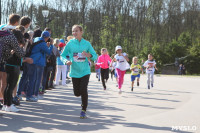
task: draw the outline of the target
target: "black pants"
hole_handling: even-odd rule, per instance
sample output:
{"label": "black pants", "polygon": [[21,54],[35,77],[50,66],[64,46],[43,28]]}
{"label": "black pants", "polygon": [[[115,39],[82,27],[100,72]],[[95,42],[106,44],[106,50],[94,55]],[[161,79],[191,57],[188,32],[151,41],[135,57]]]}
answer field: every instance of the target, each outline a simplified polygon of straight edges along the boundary
{"label": "black pants", "polygon": [[114,69],[110,71],[111,73],[111,78],[113,81],[113,77],[115,77],[115,69]]}
{"label": "black pants", "polygon": [[13,91],[18,81],[19,76],[20,72],[20,67],[16,66],[18,67],[10,66],[6,66],[7,80],[7,85],[4,92],[4,105],[10,106],[12,103],[12,99],[13,97],[12,98]]}
{"label": "black pants", "polygon": [[52,66],[53,68],[54,69],[50,72],[49,76],[51,76],[50,79],[49,86],[52,87],[53,87],[53,81],[55,77],[56,65]]}
{"label": "black pants", "polygon": [[106,79],[106,82],[109,78],[109,68],[105,69],[102,69],[101,67],[101,78],[103,87],[106,88],[105,81]]}
{"label": "black pants", "polygon": [[81,96],[82,101],[82,105],[80,106],[82,106],[82,110],[85,110],[86,111],[88,104],[88,93],[87,89],[89,81],[90,75],[87,75],[81,78],[72,78],[73,86],[74,95],[77,96]]}

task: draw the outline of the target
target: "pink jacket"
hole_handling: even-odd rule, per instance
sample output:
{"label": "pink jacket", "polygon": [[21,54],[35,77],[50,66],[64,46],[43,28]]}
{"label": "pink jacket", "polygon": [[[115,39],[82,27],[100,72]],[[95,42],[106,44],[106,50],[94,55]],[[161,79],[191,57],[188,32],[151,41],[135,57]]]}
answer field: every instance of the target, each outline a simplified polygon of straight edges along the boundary
{"label": "pink jacket", "polygon": [[97,62],[100,66],[102,69],[106,69],[109,68],[109,64],[111,63],[111,59],[109,55],[107,53],[106,55],[102,55],[98,57],[98,61]]}

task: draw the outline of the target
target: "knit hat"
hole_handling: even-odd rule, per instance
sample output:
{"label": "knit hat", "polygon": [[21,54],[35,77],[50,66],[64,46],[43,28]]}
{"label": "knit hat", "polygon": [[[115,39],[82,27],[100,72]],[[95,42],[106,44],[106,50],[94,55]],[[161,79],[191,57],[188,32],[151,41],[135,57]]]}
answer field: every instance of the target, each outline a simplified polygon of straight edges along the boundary
{"label": "knit hat", "polygon": [[43,31],[41,35],[41,37],[46,38],[50,37],[50,33],[47,31]]}

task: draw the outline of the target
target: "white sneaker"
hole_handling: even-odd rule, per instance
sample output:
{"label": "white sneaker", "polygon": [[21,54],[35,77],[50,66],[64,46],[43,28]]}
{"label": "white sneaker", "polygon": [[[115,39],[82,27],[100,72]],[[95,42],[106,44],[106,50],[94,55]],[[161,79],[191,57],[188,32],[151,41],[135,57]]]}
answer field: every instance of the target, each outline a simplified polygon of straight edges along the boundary
{"label": "white sneaker", "polygon": [[120,88],[119,90],[119,94],[123,93],[122,92]]}
{"label": "white sneaker", "polygon": [[6,105],[3,105],[2,109],[0,110],[5,111],[6,107]]}
{"label": "white sneaker", "polygon": [[62,84],[62,86],[67,86],[67,84]]}
{"label": "white sneaker", "polygon": [[5,109],[6,112],[18,112],[20,110],[18,109],[12,104],[9,108],[8,105]]}

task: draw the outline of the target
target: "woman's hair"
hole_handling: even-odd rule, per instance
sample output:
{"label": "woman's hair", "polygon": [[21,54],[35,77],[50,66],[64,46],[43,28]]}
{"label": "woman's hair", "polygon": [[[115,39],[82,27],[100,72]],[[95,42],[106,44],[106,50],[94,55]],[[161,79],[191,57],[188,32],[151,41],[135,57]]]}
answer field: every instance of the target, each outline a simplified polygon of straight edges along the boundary
{"label": "woman's hair", "polygon": [[68,42],[75,37],[71,36],[68,36],[67,39]]}
{"label": "woman's hair", "polygon": [[20,30],[23,34],[25,31],[25,29],[23,25],[18,25],[18,27],[17,25],[15,29]]}
{"label": "woman's hair", "polygon": [[25,45],[24,37],[20,30],[14,29],[13,28],[12,32],[16,38],[19,44]]}
{"label": "woman's hair", "polygon": [[55,45],[59,45],[60,42],[58,38],[55,38],[53,44]]}
{"label": "woman's hair", "polygon": [[34,31],[33,38],[40,37],[41,37],[42,31],[43,30],[37,29],[35,30]]}
{"label": "woman's hair", "polygon": [[106,48],[102,48],[101,51],[107,51],[107,49]]}
{"label": "woman's hair", "polygon": [[131,59],[133,60],[138,59],[136,56]]}
{"label": "woman's hair", "polygon": [[31,23],[31,19],[27,16],[23,16],[20,20],[20,25],[23,25],[24,26]]}
{"label": "woman's hair", "polygon": [[152,56],[152,57],[154,56],[150,53],[149,55],[148,53],[148,56]]}
{"label": "woman's hair", "polygon": [[72,29],[76,27],[77,27],[81,30],[79,31],[83,31],[83,27],[80,25],[76,25],[78,24],[74,25],[73,25]]}

